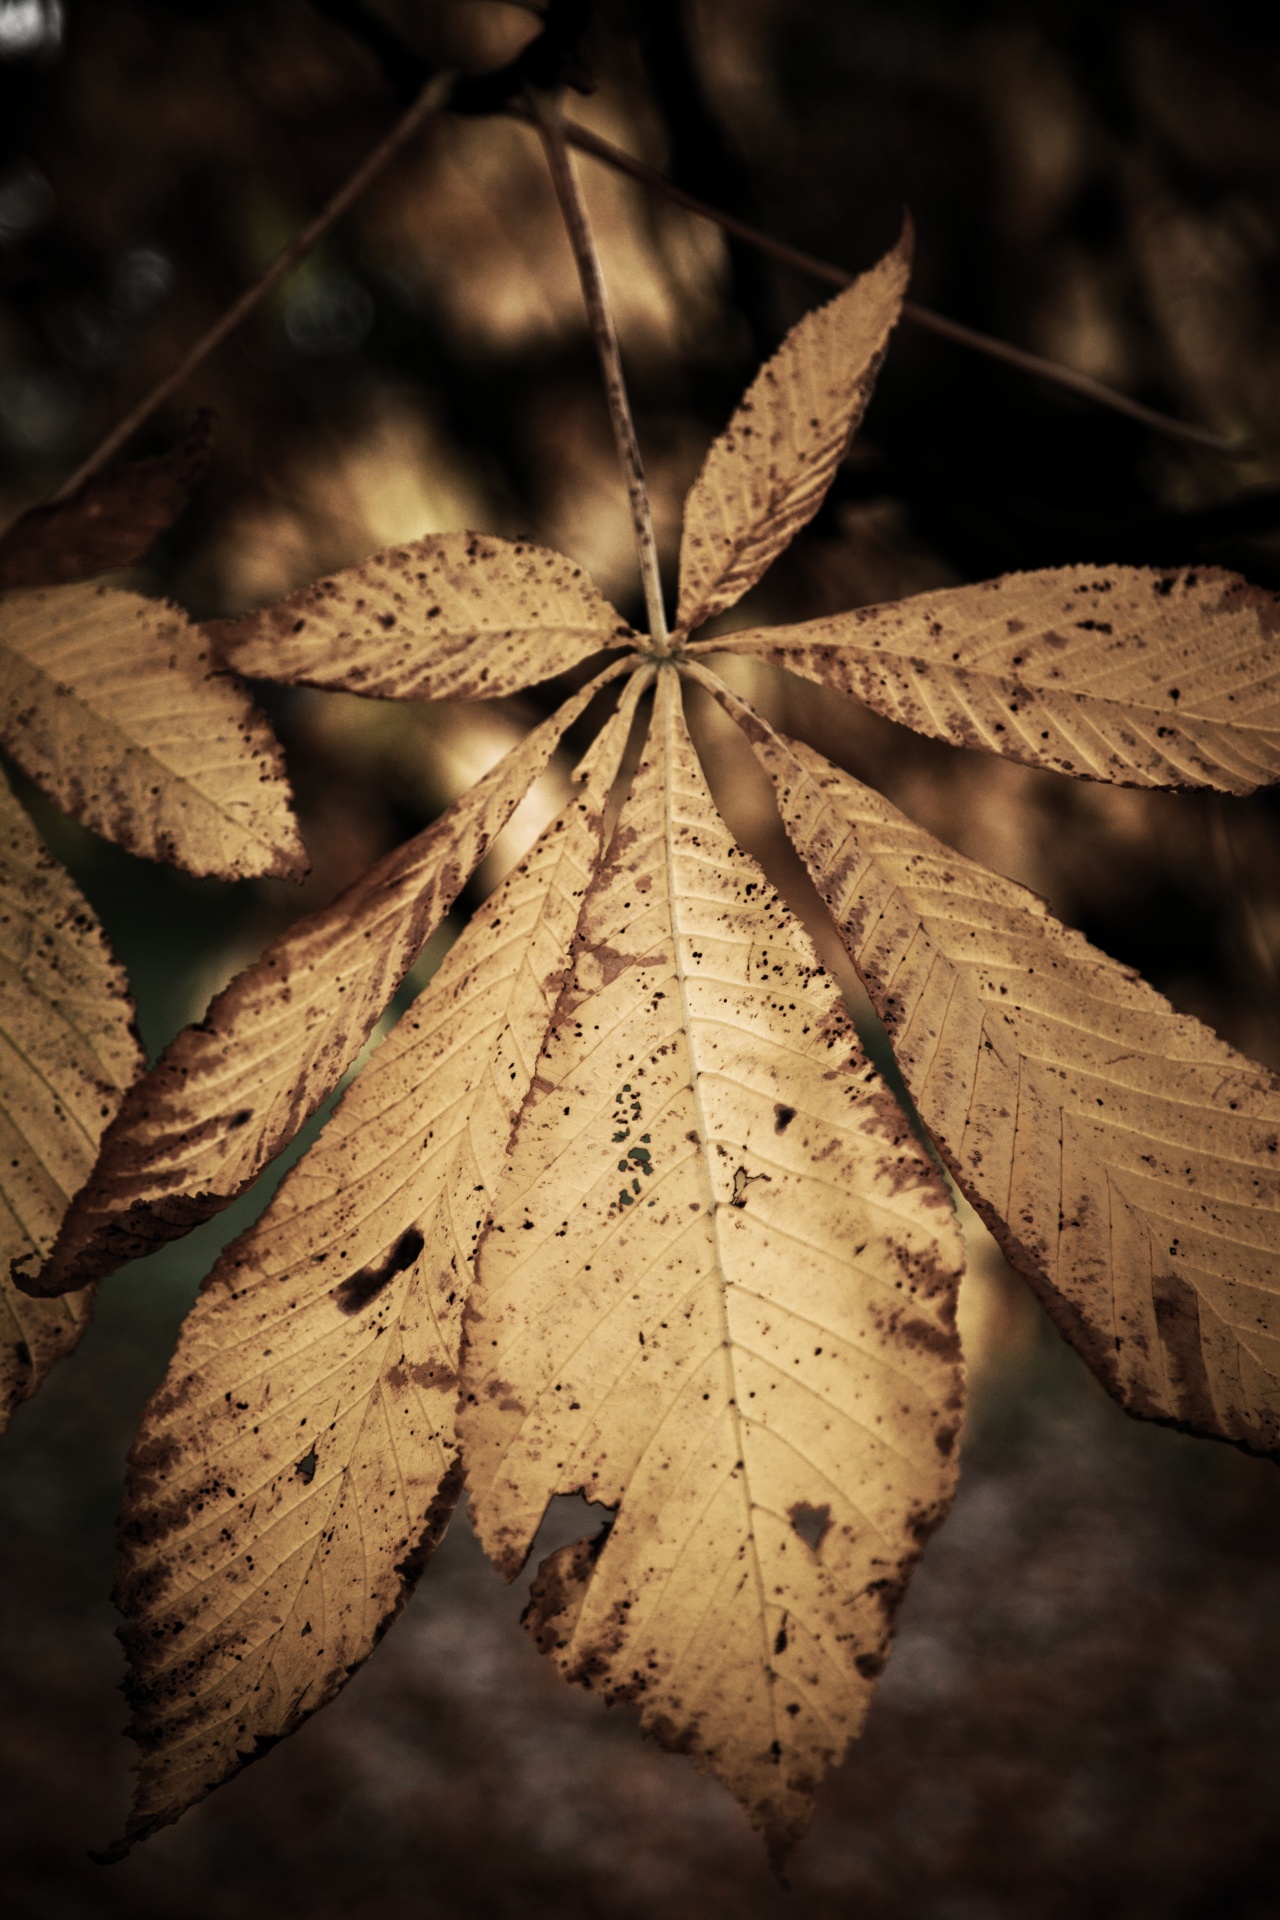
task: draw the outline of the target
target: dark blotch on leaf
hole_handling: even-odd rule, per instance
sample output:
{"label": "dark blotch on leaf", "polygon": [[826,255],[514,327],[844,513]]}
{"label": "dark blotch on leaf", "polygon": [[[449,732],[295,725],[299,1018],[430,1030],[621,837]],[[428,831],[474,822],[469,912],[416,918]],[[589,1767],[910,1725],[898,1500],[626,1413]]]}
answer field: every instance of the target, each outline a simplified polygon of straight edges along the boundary
{"label": "dark blotch on leaf", "polygon": [[411,1266],[423,1249],[425,1237],[414,1226],[403,1233],[380,1263],[368,1265],[350,1276],[335,1289],[333,1296],[341,1312],[348,1315],[354,1314],[375,1298],[396,1275]]}

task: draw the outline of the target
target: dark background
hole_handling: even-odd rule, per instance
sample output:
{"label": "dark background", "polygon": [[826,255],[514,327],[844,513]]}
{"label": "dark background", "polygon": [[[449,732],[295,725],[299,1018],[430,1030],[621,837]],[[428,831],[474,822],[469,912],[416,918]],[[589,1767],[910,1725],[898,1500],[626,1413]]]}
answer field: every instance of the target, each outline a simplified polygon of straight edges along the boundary
{"label": "dark background", "polygon": [[[1280,1485],[1273,1466],[1126,1421],[1102,1396],[977,1235],[965,1316],[977,1391],[958,1508],[918,1574],[866,1737],[832,1782],[783,1892],[729,1797],[545,1672],[460,1520],[397,1629],[333,1709],[123,1866],[100,1870],[86,1856],[120,1830],[129,1767],[107,1590],[123,1448],[192,1289],[248,1203],[213,1228],[109,1283],[90,1337],[16,1420],[0,1454],[0,1884],[21,1916],[883,1915],[905,1920],[1280,1915]],[[1237,460],[1183,446],[905,326],[897,336],[864,428],[819,517],[739,616],[789,620],[1014,568],[1086,560],[1225,565],[1280,590],[1280,39],[1261,9],[1206,1],[933,5],[917,0],[613,0],[598,7],[587,48],[598,89],[571,110],[701,195],[850,270],[872,262],[911,206],[919,237],[915,299],[1095,375],[1154,405],[1251,444]],[[629,613],[637,612],[628,527],[573,276],[531,136],[508,119],[472,116],[421,140],[136,442],[162,447],[197,404],[216,409],[215,459],[199,494],[133,584],[207,615],[238,611],[393,541],[459,525],[533,534],[580,559]],[[331,15],[295,0],[193,5],[69,0],[61,28],[22,36],[41,8],[0,4],[0,518],[46,495],[348,173],[397,112],[396,77]],[[932,746],[759,670],[744,687],[947,839],[1042,892],[1057,911],[1249,1053],[1280,1066],[1280,812],[1267,795],[1245,803],[1089,787]],[[322,901],[468,783],[545,703],[539,693],[491,709],[393,710],[336,695],[267,696],[288,752],[315,872],[305,886],[201,884],[130,859],[38,809],[128,964],[152,1051],[290,916]],[[584,161],[669,561],[683,492],[756,361],[821,291]],[[537,23],[489,0],[400,0],[379,10],[423,56],[499,65]],[[745,832],[770,837],[740,793]]]}

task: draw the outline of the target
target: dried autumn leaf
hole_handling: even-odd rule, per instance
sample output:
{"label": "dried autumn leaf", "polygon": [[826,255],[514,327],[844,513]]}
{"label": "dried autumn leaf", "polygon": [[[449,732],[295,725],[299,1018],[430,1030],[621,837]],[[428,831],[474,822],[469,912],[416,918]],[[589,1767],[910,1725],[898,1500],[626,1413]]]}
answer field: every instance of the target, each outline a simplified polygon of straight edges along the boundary
{"label": "dried autumn leaf", "polygon": [[183,439],[161,454],[120,464],[96,475],[67,500],[29,510],[0,535],[0,589],[58,584],[138,564],[183,510],[207,468],[211,446],[212,414],[202,409]]}
{"label": "dried autumn leaf", "polygon": [[681,548],[677,628],[688,632],[741,598],[817,511],[868,402],[892,330],[899,316],[910,268],[912,236],[909,224],[895,248],[835,299],[804,316],[757,375],[726,428],[710,450],[686,501]]}
{"label": "dried autumn leaf", "polygon": [[907,1086],[957,1180],[1073,1344],[1128,1411],[1267,1452],[1280,1451],[1280,1083],[1051,916],[1036,896],[952,851],[904,818],[887,801],[803,746],[746,720],[757,752],[773,778],[786,828],[825,899],[890,1037]]}
{"label": "dried autumn leaf", "polygon": [[807,678],[857,696],[877,711],[925,735],[1073,775],[1136,786],[1211,787],[1240,795],[1280,778],[1280,598],[1218,569],[1167,572],[1129,567],[1071,567],[1007,576],[785,628],[732,635],[732,650],[772,660]]}
{"label": "dried autumn leaf", "polygon": [[0,742],[29,777],[65,812],[136,854],[173,863],[194,874],[233,879],[254,875],[295,875],[306,868],[279,756],[271,732],[238,683],[213,669],[206,640],[176,607],[89,583],[7,593],[0,600]]}
{"label": "dried autumn leaf", "polygon": [[293,925],[215,999],[202,1023],[182,1031],[130,1094],[105,1138],[93,1175],[73,1204],[49,1261],[23,1285],[42,1296],[65,1292],[185,1233],[245,1191],[336,1086],[359,1052],[405,975],[510,816],[549,762],[561,738],[602,686],[625,670],[625,661],[605,670],[527,737],[432,826],[391,853],[329,906]]}
{"label": "dried autumn leaf", "polygon": [[[600,865],[606,796],[640,678],[589,764],[588,789],[481,914],[254,1231],[220,1262],[136,1452],[124,1580],[145,1763],[133,1834],[163,1823],[331,1695],[392,1615],[455,1497],[460,1439],[484,1544],[509,1575],[522,1564],[551,1497],[583,1490],[616,1510],[610,1526],[543,1565],[529,1614],[538,1641],[568,1675],[636,1704],[649,1727],[730,1783],[779,1855],[804,1831],[817,1782],[859,1728],[909,1570],[951,1495],[963,1389],[954,1314],[960,1244],[940,1180],[864,1059],[804,936],[718,821],[682,722],[676,672],[660,670],[655,738]],[[1133,1407],[1265,1446],[1274,1432],[1272,1294],[1249,1196],[1274,1177],[1273,1085],[999,880],[939,849],[866,791],[782,740],[720,688],[775,773],[783,811],[899,1041],[908,1078],[964,1181],[1097,1366]],[[591,692],[635,659],[603,675],[437,826],[243,976],[132,1097],[62,1235],[46,1285],[65,1285],[190,1224],[239,1191],[334,1085],[448,903]],[[1257,782],[1272,750],[1263,598],[1179,576],[1167,589],[1179,620],[1149,643],[1135,572],[1088,570],[955,593],[967,639],[943,622],[908,659],[886,611],[740,642],[880,702],[930,732],[977,726],[970,682],[1005,658],[974,610],[1000,595],[1017,711],[1034,690],[1043,756],[1102,777]],[[420,581],[400,551],[236,627],[228,643],[246,669],[409,698],[505,692],[631,637],[567,562],[475,535],[423,543]],[[745,592],[817,506],[865,402],[904,290],[907,240],[877,270],[793,332],[711,454],[687,505],[675,667],[707,680],[683,635]],[[462,1354],[457,1321],[479,1246]],[[1164,733],[1140,717],[1172,708]]]}
{"label": "dried autumn leaf", "polygon": [[384,552],[331,578],[323,579],[265,610],[213,627],[218,644],[235,668],[251,676],[403,699],[491,698],[505,695],[565,672],[602,649],[626,646],[636,639],[630,628],[573,562],[541,546],[470,532],[439,534]]}
{"label": "dried autumn leaf", "polygon": [[599,856],[606,805],[645,676],[639,673],[592,752],[585,788],[479,910],[430,983],[361,1072],[313,1149],[288,1176],[264,1217],[220,1258],[186,1324],[166,1380],[146,1411],[135,1446],[122,1521],[121,1604],[131,1665],[129,1691],[143,1757],[129,1839],[165,1824],[335,1695],[393,1620],[451,1512],[460,1482],[453,1434],[462,1303],[474,1248],[555,1002],[582,896]]}
{"label": "dried autumn leaf", "polygon": [[568,1549],[543,1569],[532,1626],[567,1675],[638,1706],[645,1726],[727,1782],[779,1852],[807,1826],[816,1782],[860,1728],[907,1574],[950,1499],[963,1384],[953,1317],[961,1251],[944,1188],[891,1098],[862,1060],[846,1013],[798,927],[718,820],[681,717],[678,680],[662,674],[653,740],[579,920],[572,965],[514,1139],[468,1304],[459,1426],[478,1534],[508,1578],[521,1567],[550,1497],[579,1491],[618,1510],[605,1541]]}
{"label": "dried autumn leaf", "polygon": [[98,1139],[141,1062],[125,983],[92,912],[65,872],[48,856],[23,809],[0,777],[0,1168],[0,1426],[79,1339],[91,1315],[91,1296],[82,1292],[49,1302],[27,1299],[9,1279],[9,1263],[17,1257],[48,1252],[67,1204],[92,1167]]}

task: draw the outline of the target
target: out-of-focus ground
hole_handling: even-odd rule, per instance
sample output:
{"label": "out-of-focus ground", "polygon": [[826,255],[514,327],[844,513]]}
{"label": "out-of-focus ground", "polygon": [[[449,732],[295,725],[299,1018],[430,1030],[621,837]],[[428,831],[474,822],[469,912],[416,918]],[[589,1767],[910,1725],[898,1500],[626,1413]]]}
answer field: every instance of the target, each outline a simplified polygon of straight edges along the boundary
{"label": "out-of-focus ground", "polygon": [[[516,1625],[522,1597],[499,1586],[459,1520],[396,1629],[335,1707],[121,1867],[87,1860],[120,1829],[129,1767],[109,1602],[112,1519],[129,1432],[192,1291],[247,1209],[106,1285],[95,1327],[0,1445],[0,1882],[9,1912],[45,1916],[857,1915],[952,1920],[1035,1914],[1189,1920],[1280,1916],[1280,1483],[1273,1465],[1125,1420],[1066,1351],[978,1233],[964,1316],[976,1387],[959,1502],[917,1574],[865,1737],[830,1786],[782,1891],[728,1796],[548,1673]],[[1224,565],[1280,589],[1280,33],[1256,9],[1210,1],[608,0],[592,35],[599,90],[572,110],[706,197],[847,268],[865,266],[894,239],[905,201],[919,229],[916,298],[1252,445],[1237,462],[1176,445],[904,327],[830,503],[734,619],[787,621],[1009,569],[1084,560]],[[637,615],[627,520],[571,269],[528,132],[504,120],[451,121],[415,148],[179,397],[217,409],[215,464],[194,503],[134,584],[214,615],[256,603],[390,542],[462,525],[533,535],[570,553]],[[40,46],[32,22],[59,9],[0,5],[0,515],[41,497],[256,272],[386,128],[396,107],[375,61],[303,0],[79,0]],[[1248,1052],[1280,1065],[1280,810],[1269,795],[1240,803],[1085,786],[929,745],[766,668],[741,668],[740,687],[947,840],[1044,893],[1055,910]],[[128,965],[152,1051],[289,917],[324,900],[473,780],[561,688],[511,702],[431,711],[317,694],[265,695],[287,746],[315,871],[307,884],[218,887],[133,862],[38,807]],[[632,382],[666,561],[674,567],[681,495],[757,360],[820,291],[583,162]],[[390,0],[382,10],[426,50],[515,43],[529,16],[486,0]],[[727,813],[782,881],[789,878],[774,823],[715,714],[698,713]],[[556,802],[558,766],[475,885],[483,891]],[[573,1506],[551,1517],[546,1545],[583,1531]],[[138,443],[158,446],[179,420],[173,408]]]}

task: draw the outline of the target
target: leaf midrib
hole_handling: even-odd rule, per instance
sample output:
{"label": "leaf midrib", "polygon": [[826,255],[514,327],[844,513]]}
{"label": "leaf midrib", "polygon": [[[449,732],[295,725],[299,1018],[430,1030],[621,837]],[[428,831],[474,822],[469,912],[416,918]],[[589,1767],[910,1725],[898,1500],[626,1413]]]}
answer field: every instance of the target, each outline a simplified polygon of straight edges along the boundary
{"label": "leaf midrib", "polygon": [[[1129,717],[1139,713],[1176,726],[1185,735],[1187,723],[1221,728],[1231,735],[1262,735],[1280,740],[1280,719],[1254,721],[1246,715],[1216,715],[1182,702],[1175,708],[1155,705],[1150,690],[1142,689],[1125,697],[1088,687],[1035,679],[1014,671],[967,662],[933,659],[924,653],[885,645],[858,644],[845,640],[805,640],[787,637],[796,630],[781,628],[750,637],[759,644],[744,647],[740,636],[690,643],[693,647],[754,657],[772,652],[784,668],[828,686],[800,663],[800,656],[820,649],[847,656],[850,662],[869,671],[879,666],[898,672],[963,683],[968,680],[988,690],[994,697],[1009,695],[1061,700]],[[1260,651],[1255,647],[1240,650],[1240,660]],[[1224,669],[1236,663],[1234,659],[1222,662]],[[1265,678],[1253,684],[1265,687]]]}
{"label": "leaf midrib", "polygon": [[[718,1218],[719,1209],[705,1149],[711,1135],[700,1092],[700,1078],[692,1038],[694,1016],[690,1003],[682,943],[675,876],[674,789],[673,780],[675,720],[681,709],[680,682],[674,667],[660,671],[663,735],[663,803],[664,813],[663,862],[672,937],[673,963],[690,1066],[691,1091],[699,1140],[698,1158],[710,1222],[717,1277],[716,1300],[725,1358],[729,1410],[735,1448],[735,1464],[740,1463],[742,1494],[762,1641],[762,1669],[766,1676],[773,1672],[767,1627],[767,1610],[743,1431],[726,1297],[728,1283],[721,1251]],[[773,1690],[765,1687],[774,1742],[780,1741]]]}

